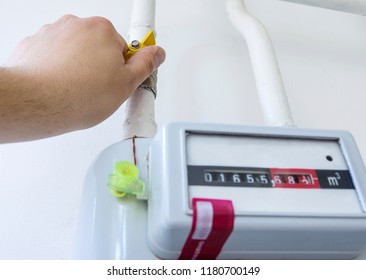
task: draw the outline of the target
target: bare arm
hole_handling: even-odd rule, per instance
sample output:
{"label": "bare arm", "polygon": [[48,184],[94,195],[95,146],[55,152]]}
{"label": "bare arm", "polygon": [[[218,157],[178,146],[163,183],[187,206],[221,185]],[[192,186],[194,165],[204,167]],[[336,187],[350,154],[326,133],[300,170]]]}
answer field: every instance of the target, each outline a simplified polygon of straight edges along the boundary
{"label": "bare arm", "polygon": [[159,46],[149,47],[142,50],[125,63],[123,55],[127,48],[126,43],[108,20],[98,17],[83,19],[72,16],[64,16],[56,22],[45,26],[35,35],[27,38],[20,43],[5,68],[0,68],[0,143],[32,140],[56,135],[93,126],[99,123],[108,117],[132,94],[139,84],[147,78],[165,59],[165,52]]}

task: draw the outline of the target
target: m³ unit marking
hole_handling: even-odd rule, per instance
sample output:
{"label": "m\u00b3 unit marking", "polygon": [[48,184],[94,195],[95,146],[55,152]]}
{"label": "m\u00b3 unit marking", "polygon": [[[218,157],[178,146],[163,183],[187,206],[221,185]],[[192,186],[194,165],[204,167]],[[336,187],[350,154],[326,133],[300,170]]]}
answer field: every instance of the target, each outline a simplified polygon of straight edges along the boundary
{"label": "m\u00b3 unit marking", "polygon": [[341,178],[340,174],[337,172],[335,172],[335,176],[328,176],[327,178],[329,186],[339,186],[339,181]]}

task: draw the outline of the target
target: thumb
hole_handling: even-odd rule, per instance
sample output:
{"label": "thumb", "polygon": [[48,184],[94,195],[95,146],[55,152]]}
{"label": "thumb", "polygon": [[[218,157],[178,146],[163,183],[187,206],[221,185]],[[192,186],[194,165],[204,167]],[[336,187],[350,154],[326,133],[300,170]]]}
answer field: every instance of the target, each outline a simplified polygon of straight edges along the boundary
{"label": "thumb", "polygon": [[126,66],[129,70],[132,83],[137,87],[139,85],[148,77],[164,62],[165,58],[165,51],[161,47],[157,46],[149,46],[144,48],[139,51],[126,62]]}

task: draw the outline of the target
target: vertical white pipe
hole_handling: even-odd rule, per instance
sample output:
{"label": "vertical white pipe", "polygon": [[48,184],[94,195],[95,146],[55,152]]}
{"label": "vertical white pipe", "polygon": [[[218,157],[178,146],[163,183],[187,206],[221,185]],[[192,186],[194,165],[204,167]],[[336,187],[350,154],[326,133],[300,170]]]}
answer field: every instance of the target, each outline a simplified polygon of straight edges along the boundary
{"label": "vertical white pipe", "polygon": [[262,24],[247,11],[243,0],[227,0],[226,5],[229,16],[233,24],[244,37],[248,47],[253,71],[264,118],[267,125],[278,126],[294,126],[291,112],[276,57],[271,41],[267,32]]}
{"label": "vertical white pipe", "polygon": [[342,11],[356,14],[365,15],[366,15],[366,0],[281,0],[284,1],[291,2],[308,5],[320,7],[330,9]]}
{"label": "vertical white pipe", "polygon": [[[122,130],[122,139],[127,139],[135,136],[139,137],[150,138],[154,137],[157,130],[157,126],[155,120],[155,93],[145,87],[139,87],[125,103],[124,120]],[[140,41],[146,35],[149,30],[154,30],[155,22],[155,0],[133,0],[133,6],[131,18],[131,23],[129,33],[129,42],[136,40]],[[156,87],[156,72],[150,79],[152,81],[147,84],[155,83]]]}
{"label": "vertical white pipe", "polygon": [[155,14],[156,0],[133,0],[133,6],[132,10],[130,26],[129,35],[129,41],[137,40],[140,41],[146,35],[149,30],[153,30],[155,34]]}
{"label": "vertical white pipe", "polygon": [[157,130],[157,126],[155,122],[155,97],[153,93],[143,88],[138,88],[134,93],[125,103],[124,120],[122,130],[122,139],[128,139],[134,137],[153,138],[155,135]]}

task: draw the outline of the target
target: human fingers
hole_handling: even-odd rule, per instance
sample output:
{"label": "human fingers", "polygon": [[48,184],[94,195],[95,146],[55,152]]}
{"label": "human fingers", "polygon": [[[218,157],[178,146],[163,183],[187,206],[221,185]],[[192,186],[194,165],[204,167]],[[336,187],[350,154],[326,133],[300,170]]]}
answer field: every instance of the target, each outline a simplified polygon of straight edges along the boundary
{"label": "human fingers", "polygon": [[130,80],[134,87],[136,87],[139,85],[159,67],[165,60],[166,55],[164,49],[158,46],[148,46],[139,51],[132,57],[126,62],[126,66],[129,72]]}

